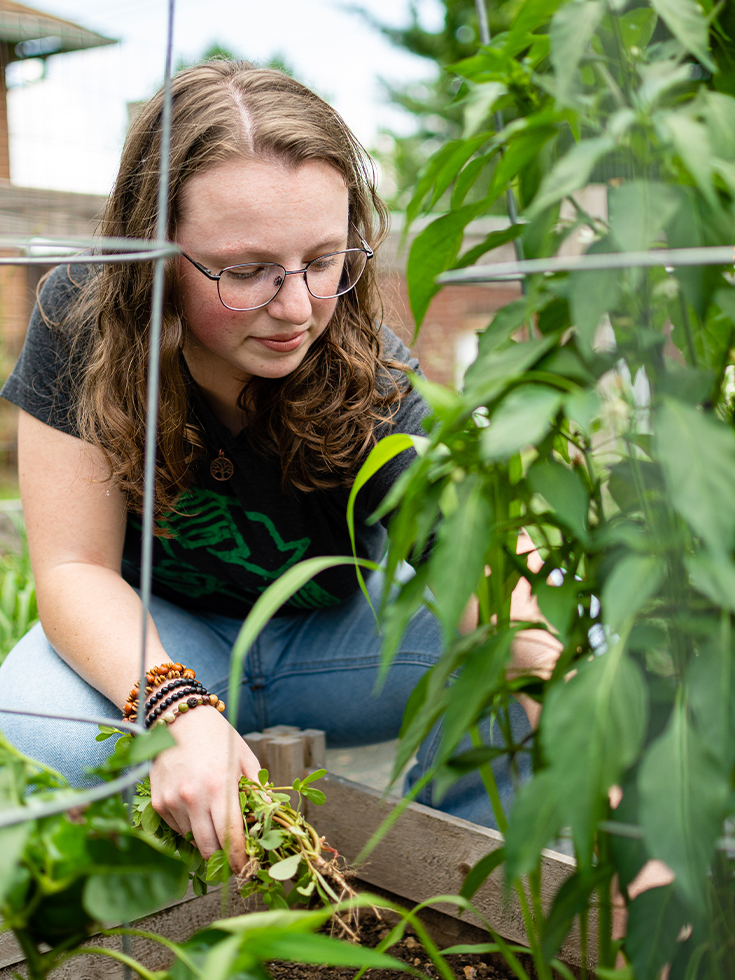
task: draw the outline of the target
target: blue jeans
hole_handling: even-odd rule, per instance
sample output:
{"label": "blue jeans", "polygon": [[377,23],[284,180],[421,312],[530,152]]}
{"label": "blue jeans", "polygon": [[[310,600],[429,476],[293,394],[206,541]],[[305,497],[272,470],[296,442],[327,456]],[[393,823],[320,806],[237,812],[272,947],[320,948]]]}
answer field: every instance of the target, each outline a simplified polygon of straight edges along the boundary
{"label": "blue jeans", "polygon": [[[278,724],[325,730],[329,747],[351,747],[396,739],[408,697],[424,673],[437,661],[442,649],[441,626],[425,607],[411,621],[380,693],[373,693],[380,665],[380,639],[372,612],[361,593],[337,607],[276,617],[264,628],[245,660],[236,728],[243,734]],[[113,721],[121,716],[119,709],[84,681],[60,659],[38,624],[16,645],[0,668],[0,707],[108,717]],[[154,596],[150,610],[165,650],[172,659],[191,667],[209,690],[227,699],[231,650],[242,621],[214,614],[192,613]],[[111,750],[113,741],[95,742],[96,725],[40,719],[0,712],[0,729],[20,750],[62,772],[73,785],[88,785],[85,771],[102,763]],[[438,804],[441,810],[494,828],[495,822],[480,778],[475,772],[459,781]],[[407,785],[413,785],[432,763],[441,732],[438,728],[422,744],[416,764],[407,776]],[[513,785],[504,756],[493,765],[504,806],[512,801]],[[515,737],[519,740],[530,729],[524,711],[514,702],[511,711]],[[376,609],[382,585],[381,575],[374,572],[368,584]],[[429,785],[418,800],[435,806]],[[492,734],[494,744],[504,744],[497,725]]]}

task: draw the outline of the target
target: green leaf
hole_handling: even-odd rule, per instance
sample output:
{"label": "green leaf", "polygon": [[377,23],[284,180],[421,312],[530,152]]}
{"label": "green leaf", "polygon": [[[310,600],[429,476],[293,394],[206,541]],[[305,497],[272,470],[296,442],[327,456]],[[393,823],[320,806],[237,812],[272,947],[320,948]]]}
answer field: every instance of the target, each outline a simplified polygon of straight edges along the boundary
{"label": "green leaf", "polygon": [[559,519],[582,541],[586,541],[588,532],[589,495],[583,482],[576,470],[555,462],[551,461],[544,463],[536,463],[529,472],[528,477],[530,487],[547,501]]}
{"label": "green leaf", "polygon": [[324,777],[327,773],[327,769],[321,768],[323,769],[318,769],[311,772],[301,781],[301,787],[304,788],[319,779]]}
{"label": "green leaf", "polygon": [[506,874],[508,879],[514,881],[535,868],[541,852],[557,835],[562,823],[562,817],[558,805],[560,794],[563,790],[552,771],[547,769],[536,775],[518,791],[512,807],[505,843],[506,863]]}
{"label": "green leaf", "polygon": [[550,46],[550,57],[556,77],[556,97],[558,103],[565,105],[568,101],[573,85],[577,81],[579,64],[589,43],[601,20],[604,10],[603,4],[594,0],[574,0],[562,6],[555,14],[549,28]]}
{"label": "green leaf", "polygon": [[723,553],[713,554],[702,551],[685,557],[685,564],[693,585],[695,589],[708,598],[716,605],[735,613],[735,565],[727,554]]}
{"label": "green leaf", "polygon": [[703,907],[707,877],[717,837],[720,833],[730,790],[728,773],[721,766],[691,724],[684,700],[679,697],[666,730],[649,748],[640,766],[638,782],[640,801],[640,818],[647,848],[651,856],[664,861],[676,875],[676,888],[686,901],[697,907]]}
{"label": "green leaf", "polygon": [[465,878],[459,894],[466,899],[471,899],[493,871],[502,864],[505,859],[505,847],[498,847],[479,860],[470,871]]}
{"label": "green leaf", "polygon": [[[512,343],[506,348],[500,351],[493,350],[481,353],[465,374],[465,391],[464,396],[465,410],[470,412],[480,405],[491,402],[510,384],[521,376],[552,347],[556,345],[557,338],[550,335],[542,339],[521,343]],[[482,338],[480,344],[482,351]]]}
{"label": "green leaf", "polygon": [[714,418],[678,401],[666,398],[654,418],[654,427],[656,451],[662,463],[668,493],[675,508],[705,541],[713,554],[731,550],[735,536],[735,495],[731,492],[735,482],[735,434],[732,429]]}
{"label": "green leaf", "polygon": [[485,706],[489,704],[503,681],[505,669],[511,657],[511,644],[514,637],[514,631],[506,630],[499,635],[489,637],[486,643],[474,649],[468,658],[459,677],[449,688],[443,722],[443,729],[437,758],[445,761],[457,747],[469,729],[477,723]]}
{"label": "green leaf", "polygon": [[302,859],[302,855],[298,853],[277,862],[268,868],[268,873],[270,877],[276,880],[283,881],[291,879],[297,873],[299,865]]}
{"label": "green leaf", "polygon": [[324,804],[326,800],[326,796],[323,791],[313,788],[306,788],[303,790],[303,794],[310,802],[320,806]]}
{"label": "green leaf", "polygon": [[[428,439],[403,433],[393,433],[380,440],[372,449],[357,474],[349,495],[347,509],[347,522],[353,554],[356,555],[356,544],[354,524],[354,509],[357,496],[359,492],[369,480],[376,473],[389,461],[408,449],[415,449],[419,454],[423,452],[428,444]],[[363,582],[363,590],[367,596]]]}
{"label": "green leaf", "polygon": [[540,212],[585,186],[589,182],[593,169],[602,158],[614,149],[614,141],[608,136],[589,138],[576,144],[555,164],[553,168],[544,178],[537,194],[532,203],[526,211],[526,216],[530,218],[537,216]]}
{"label": "green leaf", "polygon": [[482,432],[480,444],[482,458],[491,461],[505,460],[527,446],[539,444],[553,425],[563,399],[563,393],[556,389],[536,384],[523,384],[511,391],[493,414],[489,426]]}
{"label": "green leaf", "polygon": [[488,327],[479,333],[478,340],[478,357],[486,358],[509,339],[513,333],[520,329],[527,321],[529,316],[527,303],[525,299],[518,299],[504,306],[495,313]]}
{"label": "green leaf", "polygon": [[696,0],[651,0],[651,5],[656,12],[683,47],[692,54],[711,72],[717,72],[717,67],[708,50],[708,25],[701,6]]}
{"label": "green leaf", "polygon": [[167,726],[157,726],[132,740],[129,752],[129,764],[134,765],[154,758],[164,750],[175,745],[175,740]]}
{"label": "green leaf", "polygon": [[527,34],[548,23],[555,12],[566,0],[526,0],[526,2],[520,5],[517,9],[508,40],[508,43],[512,45],[516,37],[523,37]]}
{"label": "green leaf", "polygon": [[712,181],[712,154],[707,127],[695,119],[691,113],[686,110],[663,112],[660,117],[661,123],[667,128],[676,150],[700,191],[713,207],[717,207],[717,198]]}
{"label": "green leaf", "polygon": [[445,215],[433,221],[417,235],[412,244],[408,259],[407,272],[409,301],[418,332],[433,297],[441,287],[435,283],[436,276],[452,267],[460,249],[466,225],[480,213],[485,205],[471,204]]}
{"label": "green leaf", "polygon": [[637,251],[648,250],[653,242],[658,238],[680,204],[680,198],[676,188],[659,182],[637,180],[624,183],[608,190],[609,222],[612,237],[619,251]]}
{"label": "green leaf", "polygon": [[0,828],[0,853],[2,857],[0,864],[0,906],[18,882],[20,870],[20,865],[25,848],[32,829],[32,824],[28,822]]}
{"label": "green leaf", "polygon": [[658,980],[662,967],[673,959],[677,949],[677,938],[683,926],[687,925],[690,914],[679,898],[673,884],[654,888],[639,894],[628,906],[628,920],[625,945],[626,952],[631,961],[636,980]]}
{"label": "green leaf", "polygon": [[437,531],[436,542],[430,558],[430,578],[438,612],[443,626],[445,638],[448,642],[454,635],[462,613],[483,572],[485,552],[492,528],[493,513],[482,477],[471,473],[457,488],[459,506],[441,522]]}
{"label": "green leaf", "polygon": [[221,848],[212,853],[206,864],[206,880],[209,882],[216,882],[223,883],[229,880],[232,873],[228,861],[226,853]]}
{"label": "green leaf", "polygon": [[729,616],[724,612],[721,616],[721,629],[707,642],[700,644],[697,655],[690,660],[685,675],[687,695],[697,729],[704,741],[726,769],[730,769],[735,762],[735,664],[733,660],[732,635]]}
{"label": "green leaf", "polygon": [[[98,847],[94,848],[95,856],[108,866],[89,876],[84,886],[82,901],[85,911],[97,921],[108,923],[130,921],[148,915],[174,900],[182,897],[188,885],[188,874],[186,865],[177,859],[164,855],[140,841],[128,838],[128,846],[123,850],[113,850],[110,844],[101,853]],[[90,842],[90,849],[96,844],[107,842]]]}
{"label": "green leaf", "polygon": [[602,595],[602,604],[603,620],[613,631],[617,631],[627,622],[634,619],[636,615],[659,589],[664,579],[666,571],[665,563],[662,558],[627,553],[614,567],[604,584]]}
{"label": "green leaf", "polygon": [[[480,84],[468,82],[469,90],[463,104],[463,141],[475,137],[480,130],[490,128],[486,125],[491,114],[493,105],[503,96],[507,94],[507,86],[500,81],[490,81]],[[464,163],[464,159],[454,171],[454,176]],[[479,141],[484,142],[486,138],[484,134]],[[438,196],[435,194],[434,200],[438,200]]]}
{"label": "green leaf", "polygon": [[313,963],[331,966],[341,966],[409,970],[409,965],[386,954],[371,948],[341,941],[327,936],[273,929],[248,935],[246,939],[248,952],[257,957],[260,961],[285,960],[297,963]]}
{"label": "green leaf", "polygon": [[618,18],[621,35],[625,44],[628,49],[635,46],[642,49],[647,46],[653,34],[657,20],[657,16],[654,10],[647,8],[639,8],[631,11]]}
{"label": "green leaf", "polygon": [[572,825],[580,861],[589,860],[597,822],[607,807],[607,793],[638,756],[647,725],[647,691],[641,670],[625,651],[625,645],[622,639],[603,654],[579,664],[576,675],[566,682],[560,680],[548,692],[541,719],[541,742],[553,776],[558,782],[558,806],[564,822]]}
{"label": "green leaf", "polygon": [[582,349],[588,356],[591,352],[597,329],[604,314],[614,311],[619,292],[620,276],[619,270],[610,269],[593,272],[574,271],[569,278],[569,301],[572,321],[582,342]]}
{"label": "green leaf", "polygon": [[150,801],[147,806],[142,811],[140,824],[144,832],[153,835],[161,824],[161,817],[154,809]]}
{"label": "green leaf", "polygon": [[275,850],[283,844],[284,840],[284,834],[276,830],[271,830],[259,837],[259,842],[261,847],[266,850]]}
{"label": "green leaf", "polygon": [[577,609],[579,601],[579,584],[575,581],[574,576],[567,575],[562,585],[558,586],[541,582],[535,589],[534,593],[538,600],[539,606],[543,615],[560,634],[562,641],[566,638],[572,619]]}
{"label": "green leaf", "polygon": [[522,131],[509,142],[504,154],[497,164],[488,197],[491,200],[505,192],[510,184],[530,165],[535,165],[544,144],[556,135],[556,130],[550,126],[541,126]]}
{"label": "green leaf", "polygon": [[463,254],[456,264],[456,268],[463,268],[474,264],[487,252],[497,248],[506,243],[512,241],[524,232],[525,224],[520,223],[492,232],[481,242]]}
{"label": "green leaf", "polygon": [[714,156],[719,157],[724,161],[731,161],[735,159],[735,99],[730,95],[704,89],[697,94],[704,104],[702,114],[707,124],[710,143]]}
{"label": "green leaf", "polygon": [[564,400],[564,409],[567,416],[579,425],[586,434],[590,436],[592,423],[600,415],[601,404],[599,396],[595,390],[581,390],[570,393]]}

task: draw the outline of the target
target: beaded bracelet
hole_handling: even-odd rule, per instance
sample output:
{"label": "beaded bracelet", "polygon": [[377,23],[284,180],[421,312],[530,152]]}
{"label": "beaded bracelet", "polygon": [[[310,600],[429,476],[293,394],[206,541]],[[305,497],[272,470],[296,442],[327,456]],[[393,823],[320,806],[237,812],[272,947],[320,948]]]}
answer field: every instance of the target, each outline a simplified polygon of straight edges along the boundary
{"label": "beaded bracelet", "polygon": [[[147,683],[145,690],[146,695],[150,694],[168,680],[180,679],[193,681],[196,677],[195,671],[185,667],[179,663],[167,662],[151,668],[145,675]],[[137,710],[140,691],[138,682],[136,682],[130,692],[123,707],[123,721],[137,721]]]}
{"label": "beaded bracelet", "polygon": [[157,718],[172,705],[178,701],[191,695],[196,695],[209,696],[209,692],[201,684],[196,687],[188,686],[178,689],[171,693],[162,701],[150,709],[146,709],[144,714],[146,725],[149,721]]}
{"label": "beaded bracelet", "polygon": [[179,688],[185,687],[188,691],[197,692],[201,692],[205,690],[204,685],[198,680],[191,681],[183,678],[179,678],[164,685],[157,690],[145,704],[144,709],[147,714],[162,698]]}
{"label": "beaded bracelet", "polygon": [[164,724],[169,725],[173,724],[180,715],[194,709],[200,705],[210,705],[216,708],[221,713],[225,711],[225,704],[215,694],[206,694],[204,695],[194,695],[189,697],[185,700],[181,700],[174,708],[169,708],[161,716],[154,719],[152,713],[145,719],[145,727],[149,729],[153,724],[160,725]]}

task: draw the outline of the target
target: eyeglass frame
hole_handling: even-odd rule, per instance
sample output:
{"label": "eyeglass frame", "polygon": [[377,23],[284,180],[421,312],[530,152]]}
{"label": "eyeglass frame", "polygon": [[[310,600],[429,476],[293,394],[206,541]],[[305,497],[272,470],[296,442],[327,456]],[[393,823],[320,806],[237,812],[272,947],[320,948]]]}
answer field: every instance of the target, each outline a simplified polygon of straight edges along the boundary
{"label": "eyeglass frame", "polygon": [[[361,248],[348,248],[318,256],[308,262],[303,269],[288,271],[280,263],[272,262],[259,262],[241,263],[226,267],[216,274],[192,258],[181,249],[181,255],[210,280],[217,283],[217,293],[221,303],[225,308],[234,312],[249,312],[266,307],[277,297],[289,275],[303,275],[307,290],[314,299],[326,299],[337,298],[350,292],[357,284],[364,273],[368,261],[374,257],[374,251],[363,238],[353,224],[355,230],[361,243]],[[239,268],[248,265],[275,265],[282,269],[284,273],[283,279],[273,296],[266,302],[255,307],[241,308],[234,308],[227,305],[222,298],[220,290],[220,281],[223,274],[229,270]],[[366,255],[366,261],[360,276],[353,285],[343,292],[330,297],[318,297],[310,289],[307,277],[307,273],[309,266],[316,262],[334,255],[342,254],[348,251],[363,251]]]}

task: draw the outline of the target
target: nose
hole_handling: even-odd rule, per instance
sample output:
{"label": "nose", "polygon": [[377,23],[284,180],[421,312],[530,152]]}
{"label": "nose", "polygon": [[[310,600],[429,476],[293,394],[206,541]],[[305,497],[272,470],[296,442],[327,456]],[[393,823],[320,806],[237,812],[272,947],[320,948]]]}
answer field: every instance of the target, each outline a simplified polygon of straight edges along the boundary
{"label": "nose", "polygon": [[284,282],[275,298],[268,304],[268,309],[272,317],[298,325],[305,323],[310,317],[312,313],[312,297],[307,288],[304,273],[287,274]]}

